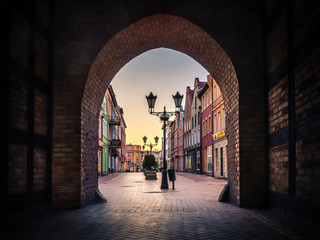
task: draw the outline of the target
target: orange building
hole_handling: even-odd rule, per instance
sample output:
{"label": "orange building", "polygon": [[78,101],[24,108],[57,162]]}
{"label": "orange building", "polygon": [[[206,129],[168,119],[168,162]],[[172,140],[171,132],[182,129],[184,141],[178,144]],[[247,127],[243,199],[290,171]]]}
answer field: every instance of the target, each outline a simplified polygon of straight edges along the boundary
{"label": "orange building", "polygon": [[213,130],[212,128],[213,136],[213,165],[214,177],[220,178],[222,177],[227,178],[228,173],[227,168],[227,159],[228,141],[225,132],[226,127],[225,122],[225,111],[224,102],[219,86],[213,78],[212,97],[213,101],[212,102],[212,118],[213,124],[212,122]]}
{"label": "orange building", "polygon": [[126,171],[135,172],[140,171],[141,167],[142,169],[141,154],[141,147],[140,145],[136,145],[128,144],[130,145],[126,145],[126,158],[125,167]]}

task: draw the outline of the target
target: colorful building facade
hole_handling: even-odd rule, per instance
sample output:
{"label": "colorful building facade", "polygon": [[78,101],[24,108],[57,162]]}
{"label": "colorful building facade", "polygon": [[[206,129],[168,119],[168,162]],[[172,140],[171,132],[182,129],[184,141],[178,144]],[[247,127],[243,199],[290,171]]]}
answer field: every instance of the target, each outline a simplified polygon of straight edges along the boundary
{"label": "colorful building facade", "polygon": [[201,102],[199,98],[198,99],[198,94],[199,90],[205,86],[206,82],[199,81],[199,78],[195,78],[194,83],[193,90],[188,86],[186,90],[185,110],[184,133],[184,149],[185,167],[186,171],[196,173],[194,172],[200,173],[202,168],[201,165],[201,132],[200,134],[201,126]]}
{"label": "colorful building facade", "polygon": [[209,75],[208,74],[207,81],[207,82],[204,87],[200,90],[199,91],[198,96],[201,100],[201,138],[202,158],[202,173],[212,176],[213,175],[212,170],[212,114],[212,92],[213,78]]}
{"label": "colorful building facade", "polygon": [[99,116],[98,138],[98,170],[100,175],[104,175],[110,173],[121,171],[124,168],[121,166],[121,162],[125,157],[125,147],[126,135],[125,130],[126,126],[125,121],[123,115],[123,109],[119,106],[118,106],[112,86],[110,85],[107,90],[103,99]]}
{"label": "colorful building facade", "polygon": [[98,174],[101,176],[106,175],[108,172],[108,128],[109,130],[108,123],[108,117],[106,100],[106,96],[104,96],[102,103],[98,121],[99,124],[98,129],[98,135],[99,139],[98,146]]}
{"label": "colorful building facade", "polygon": [[[172,145],[171,141],[172,137],[172,121],[168,121],[166,125],[166,142],[165,146],[166,156],[165,156],[166,158],[167,168],[170,168],[172,160]],[[160,167],[165,167],[164,165]]]}
{"label": "colorful building facade", "polygon": [[213,120],[212,124],[213,128],[213,165],[214,177],[221,178],[228,178],[228,141],[226,136],[225,113],[224,101],[219,87],[215,80],[213,78],[213,86],[212,97],[213,101],[212,106],[212,112]]}
{"label": "colorful building facade", "polygon": [[183,120],[184,114],[181,106],[181,110],[180,114],[176,114],[176,116],[174,122],[174,151],[172,160],[174,161],[174,165],[175,171],[183,171],[184,169],[184,162],[183,164],[184,159],[183,138]]}
{"label": "colorful building facade", "polygon": [[199,98],[198,97],[198,93],[200,89],[201,89],[205,86],[206,82],[204,81],[199,81],[199,78],[195,78],[194,83],[194,89],[193,98],[191,104],[191,144],[189,150],[191,157],[192,172],[195,172],[200,173],[201,165],[201,132],[200,134],[201,126],[201,102]]}
{"label": "colorful building facade", "polygon": [[142,167],[141,154],[142,154],[140,145],[135,145],[130,144],[126,145],[126,160],[125,169],[126,171],[135,172],[139,172]]}
{"label": "colorful building facade", "polygon": [[119,158],[121,166],[120,167],[120,171],[124,172],[126,169],[126,136],[126,132],[125,130],[127,126],[126,125],[123,115],[123,110],[121,107],[120,112],[121,116],[120,127],[120,135],[119,133],[121,143],[120,160]]}
{"label": "colorful building facade", "polygon": [[187,172],[192,172],[191,153],[191,118],[192,106],[191,108],[193,98],[194,90],[191,90],[190,86],[188,86],[186,90],[185,104],[184,119],[183,136],[184,140],[184,170]]}

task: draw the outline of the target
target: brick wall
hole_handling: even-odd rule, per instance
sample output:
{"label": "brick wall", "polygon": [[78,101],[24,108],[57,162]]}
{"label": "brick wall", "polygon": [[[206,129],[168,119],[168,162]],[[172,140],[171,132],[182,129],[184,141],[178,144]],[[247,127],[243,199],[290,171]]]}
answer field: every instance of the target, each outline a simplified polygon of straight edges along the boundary
{"label": "brick wall", "polygon": [[[10,83],[15,82],[9,89],[10,95],[10,114],[10,145],[26,146],[27,155],[27,185],[32,192],[34,163],[44,166],[40,160],[45,153],[46,157],[48,199],[53,200],[54,207],[79,207],[94,201],[94,190],[97,186],[96,152],[97,142],[97,126],[98,108],[101,104],[104,93],[115,74],[131,59],[148,50],[160,47],[166,47],[185,53],[200,63],[218,82],[225,100],[227,133],[229,142],[229,178],[231,202],[243,206],[263,206],[266,199],[265,193],[264,116],[262,27],[262,5],[260,1],[183,1],[159,3],[139,1],[133,5],[130,0],[115,5],[108,1],[81,1],[71,0],[67,2],[54,0],[54,5],[48,1],[31,1],[34,5],[24,2],[14,5],[6,15],[12,21],[11,36],[4,40],[10,42],[5,58],[14,60],[14,64],[8,63],[5,75]],[[15,104],[11,99],[21,99],[21,104]],[[25,140],[17,141],[16,133]],[[39,148],[47,150],[41,154],[37,152]],[[228,11],[217,11],[217,9],[228,9]],[[36,179],[42,179],[40,172]],[[51,146],[51,133],[54,139]],[[53,44],[54,42],[54,63],[53,61]],[[54,30],[53,27],[53,14],[54,10]],[[7,25],[0,23],[7,29]]]}
{"label": "brick wall", "polygon": [[[216,78],[219,79],[221,87],[228,96],[227,101],[229,105],[226,115],[230,118],[234,118],[230,122],[228,129],[234,137],[237,135],[236,130],[238,122],[236,121],[238,114],[237,79],[231,64],[230,60],[217,43],[209,36],[199,28],[187,21],[180,18],[162,14],[158,14],[141,20],[115,35],[102,49],[91,67],[82,100],[82,107],[83,111],[88,109],[93,116],[97,114],[100,99],[104,91],[111,79],[125,62],[132,58],[137,54],[156,47],[164,46],[184,52],[198,60],[204,66],[210,71],[210,69],[215,69]],[[82,125],[83,132],[94,132],[93,130],[87,129],[85,125]],[[231,158],[234,163],[240,160],[234,157],[236,156],[231,154]],[[239,151],[238,145],[233,145],[233,151]],[[182,29],[188,29],[187,35]],[[103,81],[102,79],[108,79],[108,81]],[[232,170],[237,171],[237,167]],[[154,26],[160,26],[155,29]],[[236,179],[230,180],[236,182]],[[85,122],[84,118],[81,122]]]}
{"label": "brick wall", "polygon": [[52,95],[52,13],[52,1],[1,1],[1,18],[5,18],[6,27],[2,26],[4,30],[9,29],[3,36],[3,41],[7,41],[5,49],[1,56],[5,63],[1,76],[9,83],[4,89],[7,103],[8,110],[4,109],[2,114],[7,117],[6,123],[1,127],[5,129],[2,135],[7,139],[8,146],[1,151],[3,155],[8,157],[8,164],[4,164],[1,168],[1,187],[4,198],[4,212],[18,209],[31,207],[35,205],[51,205],[51,167]]}
{"label": "brick wall", "polygon": [[320,186],[319,135],[320,120],[319,115],[320,98],[319,89],[319,75],[320,69],[318,57],[319,49],[319,38],[314,34],[319,31],[319,20],[320,6],[317,1],[266,1],[266,29],[267,39],[266,43],[267,55],[269,122],[269,157],[270,179],[270,194],[271,206],[304,217],[315,219],[314,212],[319,212]]}

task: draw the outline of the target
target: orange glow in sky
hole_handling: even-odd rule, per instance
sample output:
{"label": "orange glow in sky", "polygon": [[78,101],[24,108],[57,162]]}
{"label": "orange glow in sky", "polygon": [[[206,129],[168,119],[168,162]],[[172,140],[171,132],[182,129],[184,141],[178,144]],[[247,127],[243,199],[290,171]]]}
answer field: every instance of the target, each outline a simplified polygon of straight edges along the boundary
{"label": "orange glow in sky", "polygon": [[118,104],[124,109],[124,118],[127,126],[126,131],[126,144],[132,144],[143,145],[142,137],[147,136],[147,143],[155,143],[154,137],[159,136],[158,146],[153,149],[161,149],[161,143],[163,135],[162,124],[158,116],[149,115],[147,102],[145,96],[149,95],[151,90],[158,97],[155,105],[155,111],[162,112],[165,105],[168,111],[174,111],[175,108],[172,96],[178,91],[184,95],[182,104],[184,105],[186,87],[189,86],[193,89],[194,78],[199,77],[200,81],[205,81],[208,73],[200,64],[190,57],[180,52],[165,48],[156,49],[148,51],[134,58],[119,71],[111,82]]}

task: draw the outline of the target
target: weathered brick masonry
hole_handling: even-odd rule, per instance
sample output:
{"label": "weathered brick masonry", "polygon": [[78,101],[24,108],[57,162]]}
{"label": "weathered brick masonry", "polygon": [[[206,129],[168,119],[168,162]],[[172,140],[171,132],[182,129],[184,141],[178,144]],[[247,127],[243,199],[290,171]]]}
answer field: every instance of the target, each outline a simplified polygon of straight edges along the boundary
{"label": "weathered brick masonry", "polygon": [[[237,136],[236,129],[238,129],[237,122],[238,114],[238,84],[234,70],[231,61],[219,45],[208,35],[198,27],[183,19],[168,15],[159,14],[143,19],[133,24],[117,34],[102,48],[91,67],[88,79],[86,85],[82,102],[82,109],[86,114],[82,114],[82,139],[84,143],[82,162],[87,165],[86,156],[92,158],[95,147],[88,149],[85,141],[88,140],[88,134],[96,132],[96,124],[90,124],[90,117],[96,120],[99,109],[99,103],[103,96],[103,89],[107,87],[112,78],[126,62],[138,54],[153,48],[162,47],[166,47],[183,52],[196,59],[204,66],[208,69],[216,69],[215,74],[220,81],[221,89],[229,96],[226,114],[230,117],[230,124],[227,129],[232,135]],[[235,172],[234,178],[230,178],[235,203],[237,198],[237,181]],[[232,167],[236,171],[239,159],[232,155]],[[239,152],[239,148],[235,144],[231,147],[235,152]],[[94,140],[97,136],[91,136],[93,143],[98,144]],[[92,182],[97,176],[92,176]]]}
{"label": "weathered brick masonry", "polygon": [[105,1],[61,1],[39,0],[22,2],[5,0],[1,4],[1,27],[8,32],[0,41],[5,48],[1,57],[4,63],[1,73],[7,85],[1,89],[6,99],[3,119],[6,123],[1,128],[8,144],[2,144],[5,160],[1,168],[1,186],[5,209],[17,210],[17,206],[23,208],[45,204],[60,208],[80,207],[93,202],[95,189],[97,185],[97,118],[103,95],[113,77],[125,64],[138,55],[151,49],[165,47],[185,53],[195,59],[213,76],[220,86],[226,106],[226,123],[229,146],[228,174],[230,187],[231,202],[244,207],[262,207],[271,206],[303,216],[315,218],[310,206],[319,211],[320,174],[319,155],[319,37],[319,1],[180,1],[123,1],[119,2]]}
{"label": "weathered brick masonry", "polygon": [[319,38],[316,34],[319,30],[319,4],[315,1],[276,1],[272,2],[266,1],[266,26],[267,58],[269,113],[269,133],[270,145],[269,149],[270,189],[271,206],[280,209],[294,213],[299,216],[308,217],[319,221],[320,205],[320,153],[319,142],[320,112],[319,75],[320,71],[319,62]]}
{"label": "weathered brick masonry", "polygon": [[4,211],[10,211],[28,207],[50,204],[52,199],[51,194],[52,190],[51,186],[52,132],[52,118],[53,38],[52,32],[53,26],[52,10],[53,6],[51,1],[27,1],[23,2],[15,1],[1,1],[1,25],[7,34],[2,34],[1,46],[4,50],[1,55],[4,64],[1,76],[9,83],[2,88],[3,92],[2,96],[7,96],[1,116],[7,118],[2,128],[2,135],[8,144],[1,143],[2,153],[1,159],[7,158],[7,162],[3,161],[1,168],[1,200],[5,201]]}

